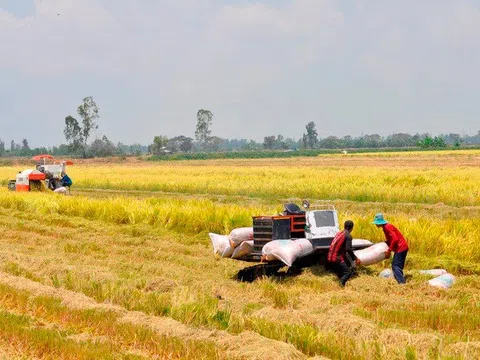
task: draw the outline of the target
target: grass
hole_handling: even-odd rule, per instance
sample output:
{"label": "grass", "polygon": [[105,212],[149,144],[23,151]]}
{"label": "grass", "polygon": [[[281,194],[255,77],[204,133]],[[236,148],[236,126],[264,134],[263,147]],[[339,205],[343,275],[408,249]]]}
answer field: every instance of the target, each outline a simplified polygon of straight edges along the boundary
{"label": "grass", "polygon": [[63,358],[68,357],[74,359],[88,358],[107,359],[123,358],[126,359],[135,357],[117,353],[111,346],[103,344],[85,343],[79,344],[72,340],[66,339],[65,335],[54,330],[40,328],[35,326],[34,321],[30,318],[22,315],[18,315],[3,311],[0,311],[0,330],[3,339],[16,347],[22,348],[22,352],[34,356],[52,358]]}
{"label": "grass", "polygon": [[[296,160],[191,162],[159,165],[143,164],[110,167],[116,171],[109,184],[114,191],[101,190],[99,184],[90,184],[95,190],[68,197],[42,193],[20,194],[0,190],[0,312],[2,337],[15,344],[15,351],[31,357],[60,358],[151,358],[158,354],[166,358],[270,358],[298,359],[319,356],[338,359],[471,359],[480,357],[480,248],[478,244],[480,210],[474,201],[459,201],[455,196],[455,184],[464,184],[457,191],[461,199],[469,194],[466,188],[478,179],[477,152],[453,154],[386,155],[341,157],[340,163],[333,166],[335,156]],[[250,284],[235,282],[232,278],[245,264],[235,260],[214,258],[207,232],[228,233],[232,228],[250,225],[252,215],[277,213],[287,200],[299,201],[303,196],[281,197],[297,190],[276,188],[275,180],[282,184],[294,173],[304,177],[293,184],[304,183],[303,191],[309,192],[306,173],[328,163],[330,167],[322,187],[334,189],[337,176],[349,172],[358,176],[349,188],[349,196],[340,196],[333,201],[339,211],[340,220],[352,219],[355,223],[354,237],[382,241],[382,232],[369,223],[375,212],[381,211],[408,237],[411,248],[406,264],[407,286],[402,286],[376,276],[389,262],[361,269],[360,274],[341,290],[335,278],[320,267],[307,268],[296,277],[262,279]],[[387,176],[397,188],[406,174],[419,174],[413,183],[404,184],[404,191],[430,186],[453,191],[445,204],[405,201],[413,194],[405,194],[403,198],[370,200],[378,196],[367,173],[369,168],[386,183]],[[415,269],[443,267],[458,276],[454,287],[446,292],[426,285],[427,277],[419,274]],[[172,180],[157,174],[160,169],[191,177],[181,180],[186,187],[174,193],[160,193],[146,187],[139,193],[145,179],[169,192]],[[458,171],[471,177],[449,182],[442,172],[451,175]],[[79,166],[78,173],[105,169],[95,164],[91,167]],[[145,174],[153,171],[156,175],[133,179],[134,172]],[[0,341],[0,354],[11,350],[5,342]],[[235,189],[245,175],[243,190]],[[359,159],[362,163],[357,169],[350,166]],[[205,186],[203,194],[194,193],[201,186]],[[393,172],[391,162],[401,166]],[[262,181],[273,175],[273,181]],[[389,175],[381,173],[389,167]]]}
{"label": "grass", "polygon": [[[0,289],[1,300],[0,305],[8,310],[0,312],[1,325],[0,329],[12,342],[19,341],[22,347],[31,347],[36,356],[53,356],[57,357],[103,359],[130,358],[148,358],[154,354],[170,358],[210,359],[220,354],[215,348],[214,344],[207,341],[200,342],[186,341],[173,337],[158,336],[151,329],[119,322],[119,315],[113,312],[90,310],[73,310],[63,305],[59,299],[46,296],[36,297],[24,291],[18,291],[11,287],[2,285]],[[87,334],[86,339],[93,339],[78,343],[71,339],[80,334]],[[127,354],[133,350],[147,355],[141,357]],[[13,314],[12,311],[20,312],[22,315]],[[47,322],[49,328],[43,328]]]}

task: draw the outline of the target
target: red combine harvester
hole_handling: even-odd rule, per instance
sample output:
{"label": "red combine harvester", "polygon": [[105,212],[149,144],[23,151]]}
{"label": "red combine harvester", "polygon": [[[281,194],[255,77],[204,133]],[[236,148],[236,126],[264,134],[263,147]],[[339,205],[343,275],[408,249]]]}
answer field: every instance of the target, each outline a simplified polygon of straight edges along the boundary
{"label": "red combine harvester", "polygon": [[59,192],[58,189],[62,189],[61,180],[66,171],[66,165],[73,165],[73,161],[58,161],[53,156],[46,154],[34,156],[32,160],[36,161],[36,169],[27,169],[18,173],[15,180],[10,180],[8,186],[10,190],[18,192],[28,192],[34,190],[40,191],[44,188],[53,190]]}

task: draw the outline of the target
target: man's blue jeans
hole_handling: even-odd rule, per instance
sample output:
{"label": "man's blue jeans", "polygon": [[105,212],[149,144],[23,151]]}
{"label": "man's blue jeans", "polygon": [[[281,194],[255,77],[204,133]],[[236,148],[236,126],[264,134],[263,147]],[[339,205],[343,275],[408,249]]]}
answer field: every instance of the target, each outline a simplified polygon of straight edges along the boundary
{"label": "man's blue jeans", "polygon": [[395,278],[399,284],[405,284],[406,282],[403,272],[404,264],[405,266],[405,261],[407,256],[408,250],[405,251],[397,253],[394,254],[392,262],[392,270]]}

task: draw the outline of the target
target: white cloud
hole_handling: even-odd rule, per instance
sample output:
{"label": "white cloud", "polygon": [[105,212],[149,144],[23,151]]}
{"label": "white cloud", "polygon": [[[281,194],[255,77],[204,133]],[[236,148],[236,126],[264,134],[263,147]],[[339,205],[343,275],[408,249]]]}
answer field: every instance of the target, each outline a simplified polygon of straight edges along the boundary
{"label": "white cloud", "polygon": [[[299,136],[309,120],[334,119],[338,125],[363,121],[362,130],[376,129],[388,112],[414,120],[404,122],[403,131],[416,131],[416,127],[425,117],[436,118],[444,106],[444,95],[439,95],[438,87],[455,87],[457,92],[478,90],[480,51],[480,15],[478,1],[404,1],[400,2],[324,0],[294,0],[280,4],[275,1],[240,1],[223,4],[219,1],[169,0],[158,1],[148,0],[37,0],[35,16],[20,18],[0,9],[0,42],[2,46],[0,69],[29,79],[35,88],[46,79],[41,96],[36,91],[18,88],[9,91],[29,103],[45,103],[45,98],[62,98],[61,111],[75,108],[71,103],[78,94],[99,96],[103,103],[103,130],[112,138],[128,142],[149,140],[153,132],[175,135],[181,132],[193,133],[196,108],[209,106],[216,115],[213,129],[221,135],[262,138],[270,133],[279,132],[287,136]],[[52,106],[35,115],[53,123],[65,115]],[[13,109],[8,117],[28,116],[28,109]],[[135,119],[138,138],[132,138],[131,117]],[[438,109],[418,109],[424,104],[438,103]],[[49,141],[58,143],[63,138],[60,131]],[[375,104],[379,111],[364,107],[369,103]],[[472,118],[479,114],[471,109],[467,117]],[[391,93],[397,94],[398,100],[385,97]],[[68,88],[57,89],[64,84],[69,79]],[[292,122],[292,113],[299,122]]]}
{"label": "white cloud", "polygon": [[0,61],[1,66],[12,67],[22,72],[37,74],[55,74],[78,70],[91,70],[96,67],[106,72],[110,66],[102,63],[102,51],[109,52],[113,55],[118,51],[113,43],[108,42],[116,30],[114,21],[107,11],[90,0],[82,1],[68,0],[64,1],[56,0],[36,0],[36,15],[32,17],[14,19],[9,25],[10,31],[0,33],[1,42],[5,45],[4,55]]}
{"label": "white cloud", "polygon": [[367,67],[383,80],[395,85],[403,85],[407,83],[414,87],[420,78],[425,76],[435,83],[437,79],[451,83],[465,82],[471,76],[477,76],[475,61],[469,61],[458,67],[464,55],[478,59],[479,49],[472,45],[480,42],[480,18],[479,7],[464,1],[442,3],[430,1],[419,3],[415,8],[415,14],[412,14],[414,7],[405,8],[401,11],[390,9],[380,9],[373,13],[372,17],[376,23],[371,29],[377,32],[369,38],[370,43],[362,59]]}

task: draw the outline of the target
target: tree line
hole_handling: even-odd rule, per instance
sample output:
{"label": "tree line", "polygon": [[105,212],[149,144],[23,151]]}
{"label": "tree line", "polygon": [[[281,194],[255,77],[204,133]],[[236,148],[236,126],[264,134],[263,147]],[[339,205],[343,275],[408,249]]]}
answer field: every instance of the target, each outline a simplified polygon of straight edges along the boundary
{"label": "tree line", "polygon": [[249,139],[226,139],[212,135],[211,127],[214,115],[209,109],[199,109],[196,115],[197,121],[195,131],[195,139],[181,134],[171,138],[164,135],[155,135],[150,145],[144,145],[137,143],[129,145],[113,142],[104,135],[89,142],[99,127],[97,122],[100,117],[99,107],[92,97],[84,97],[82,102],[77,108],[78,119],[71,115],[66,116],[64,120],[65,126],[64,133],[67,144],[51,147],[30,148],[27,138],[18,143],[12,139],[8,148],[0,138],[0,156],[32,156],[44,153],[60,156],[65,155],[81,157],[103,157],[123,155],[137,155],[149,154],[158,156],[175,153],[247,151],[264,151],[281,150],[286,151],[322,149],[411,148],[441,148],[452,147],[457,148],[467,145],[480,145],[480,130],[474,135],[463,135],[452,133],[433,136],[427,133],[411,135],[407,133],[398,133],[383,137],[378,134],[370,134],[354,137],[348,135],[341,137],[334,136],[320,137],[315,122],[311,121],[305,125],[305,131],[300,139],[285,137],[281,134],[265,136],[262,143]]}

